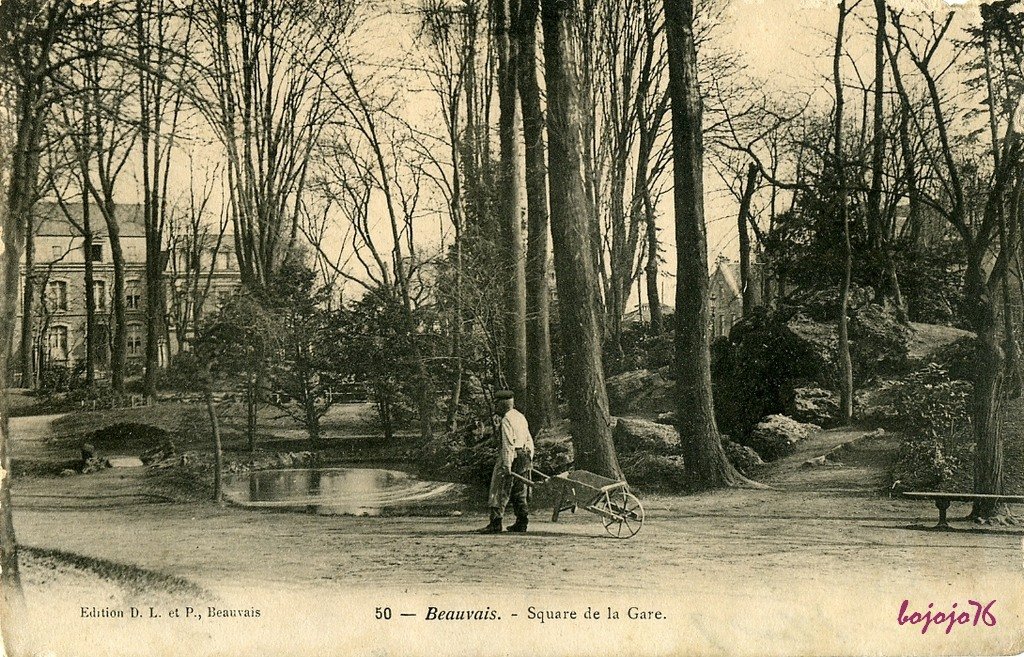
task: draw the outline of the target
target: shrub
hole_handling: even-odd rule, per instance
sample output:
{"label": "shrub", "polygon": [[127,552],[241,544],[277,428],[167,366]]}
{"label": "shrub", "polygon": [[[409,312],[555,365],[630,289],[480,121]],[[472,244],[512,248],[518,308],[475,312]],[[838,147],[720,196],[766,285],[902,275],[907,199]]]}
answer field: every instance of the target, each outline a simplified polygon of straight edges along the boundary
{"label": "shrub", "polygon": [[63,365],[47,365],[42,368],[39,374],[39,389],[46,394],[65,393],[85,387],[85,363],[78,363],[73,368]]}
{"label": "shrub", "polygon": [[950,448],[960,439],[970,434],[970,424],[968,404],[972,389],[971,382],[951,378],[948,371],[937,363],[931,363],[895,382],[892,387],[895,403],[897,428],[911,439],[927,439],[940,442]]}
{"label": "shrub", "polygon": [[953,378],[942,365],[931,363],[895,382],[890,387],[894,403],[896,428],[904,433],[905,438],[899,449],[892,473],[894,489],[933,489],[965,476],[965,465],[970,463],[969,452],[972,448],[968,403],[973,388],[970,382]]}
{"label": "shrub", "polygon": [[120,449],[124,448],[137,449],[168,443],[170,435],[167,431],[155,426],[139,423],[127,423],[117,423],[98,430],[89,438],[89,442],[103,449]]}
{"label": "shrub", "polygon": [[684,462],[682,457],[675,455],[671,456],[642,453],[637,453],[634,457],[623,459],[622,467],[623,473],[630,485],[644,491],[657,492],[678,492],[685,489],[686,483]]}
{"label": "shrub", "polygon": [[193,352],[180,352],[173,357],[169,367],[163,370],[158,370],[157,388],[182,392],[194,392],[199,390],[200,382],[205,375],[205,366]]}
{"label": "shrub", "polygon": [[[944,445],[939,440],[927,439],[906,439],[899,447],[891,475],[893,480],[892,488],[897,491],[912,490],[934,490],[962,475],[965,459],[947,451]],[[958,453],[965,450],[955,450]]]}
{"label": "shrub", "polygon": [[657,336],[651,337],[649,323],[633,322],[623,328],[619,344],[620,352],[611,341],[605,341],[604,360],[607,377],[625,372],[642,369],[656,370],[672,364],[674,359],[674,340],[672,332],[664,332]]}

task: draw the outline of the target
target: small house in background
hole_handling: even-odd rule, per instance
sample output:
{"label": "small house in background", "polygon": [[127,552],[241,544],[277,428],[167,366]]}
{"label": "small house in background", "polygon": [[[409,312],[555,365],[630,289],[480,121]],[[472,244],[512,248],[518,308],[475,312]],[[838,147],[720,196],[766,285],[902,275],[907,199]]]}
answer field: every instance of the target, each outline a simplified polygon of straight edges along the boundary
{"label": "small house in background", "polygon": [[[709,282],[709,301],[712,338],[728,336],[732,326],[743,316],[743,290],[739,263],[730,260],[724,256],[719,256]],[[761,268],[759,263],[751,262],[751,273],[754,285],[761,285],[760,276]]]}

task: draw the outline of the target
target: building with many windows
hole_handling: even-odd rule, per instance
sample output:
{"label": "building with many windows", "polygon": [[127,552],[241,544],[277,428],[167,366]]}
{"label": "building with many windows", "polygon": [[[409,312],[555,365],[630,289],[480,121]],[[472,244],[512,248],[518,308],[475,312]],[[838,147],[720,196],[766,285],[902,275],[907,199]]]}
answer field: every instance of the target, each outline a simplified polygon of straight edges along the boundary
{"label": "building with many windows", "polygon": [[[25,276],[31,275],[34,283],[32,310],[32,361],[36,372],[48,366],[74,367],[86,359],[86,258],[92,263],[95,312],[95,360],[97,371],[102,374],[109,365],[112,345],[114,269],[106,225],[98,208],[91,206],[89,220],[93,236],[88,254],[81,229],[84,225],[84,207],[80,204],[59,205],[51,202],[39,202],[34,217],[33,263],[29,273],[22,257],[21,288],[15,337],[16,357],[14,361],[16,382],[23,381],[20,349]],[[171,306],[180,299],[180,289],[190,286],[185,281],[202,280],[202,292],[195,317],[216,310],[218,302],[238,289],[240,280],[233,252],[233,242],[229,236],[189,250],[188,258],[177,252],[173,245],[162,252],[167,288],[165,300],[166,333],[160,339],[160,363],[165,365],[182,343],[177,334],[176,314]],[[141,206],[123,204],[116,207],[122,252],[124,259],[127,348],[126,358],[130,366],[141,366],[146,352],[146,309],[145,232]]]}

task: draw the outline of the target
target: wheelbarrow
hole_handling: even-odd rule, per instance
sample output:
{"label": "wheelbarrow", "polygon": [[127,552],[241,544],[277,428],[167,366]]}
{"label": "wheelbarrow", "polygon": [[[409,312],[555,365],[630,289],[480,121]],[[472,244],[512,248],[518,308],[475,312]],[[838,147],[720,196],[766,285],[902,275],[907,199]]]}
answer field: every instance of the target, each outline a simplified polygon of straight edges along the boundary
{"label": "wheelbarrow", "polygon": [[530,487],[542,485],[556,487],[558,498],[553,510],[552,521],[557,523],[560,513],[567,511],[575,512],[578,507],[601,517],[605,529],[611,536],[621,539],[630,538],[638,533],[643,526],[645,514],[642,504],[630,490],[626,481],[609,478],[584,470],[573,470],[550,476],[531,468],[528,478],[512,472],[512,476],[520,480]]}

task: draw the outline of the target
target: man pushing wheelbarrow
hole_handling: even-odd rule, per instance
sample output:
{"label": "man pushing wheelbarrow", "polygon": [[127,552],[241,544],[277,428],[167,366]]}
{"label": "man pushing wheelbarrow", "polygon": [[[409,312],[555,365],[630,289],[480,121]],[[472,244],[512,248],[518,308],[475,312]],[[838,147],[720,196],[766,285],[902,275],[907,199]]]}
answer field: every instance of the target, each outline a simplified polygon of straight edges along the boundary
{"label": "man pushing wheelbarrow", "polygon": [[517,521],[506,529],[510,532],[526,532],[528,524],[528,486],[523,479],[529,479],[534,455],[534,442],[525,416],[514,407],[514,394],[510,391],[504,390],[495,393],[496,421],[499,445],[490,485],[488,499],[490,514],[490,523],[479,531],[483,533],[500,533],[503,529],[503,517],[507,504],[511,500]]}

